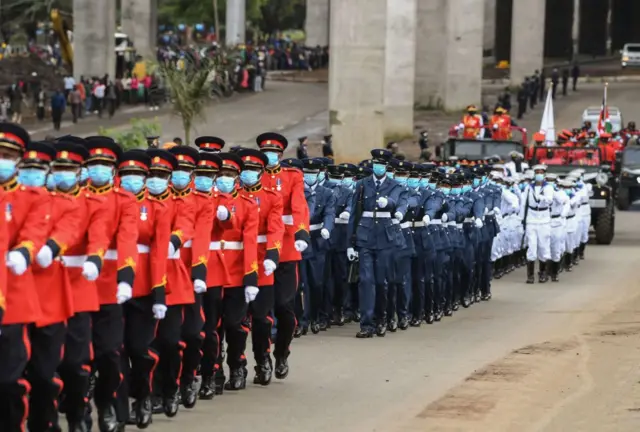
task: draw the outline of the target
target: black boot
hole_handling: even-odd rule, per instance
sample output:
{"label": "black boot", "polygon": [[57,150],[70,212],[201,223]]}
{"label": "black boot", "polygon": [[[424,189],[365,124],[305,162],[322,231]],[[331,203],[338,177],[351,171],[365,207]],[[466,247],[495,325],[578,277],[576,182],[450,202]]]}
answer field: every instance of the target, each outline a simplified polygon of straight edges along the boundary
{"label": "black boot", "polygon": [[579,256],[580,260],[584,260],[585,259],[585,255],[586,243],[581,243],[579,249]]}
{"label": "black boot", "polygon": [[560,266],[560,262],[553,262],[553,261],[550,263],[551,267],[551,278],[552,282],[558,282],[559,280],[558,274],[559,272]]}
{"label": "black boot", "polygon": [[287,377],[289,373],[289,369],[288,362],[286,357],[279,357],[281,358],[276,357],[276,361],[275,376],[276,378],[281,380],[286,378]]}
{"label": "black boot", "polygon": [[579,265],[579,252],[577,247],[576,249],[572,254],[572,263],[574,267]]}
{"label": "black boot", "polygon": [[98,407],[98,418],[99,430],[105,432],[116,432],[119,424],[114,405],[109,405],[105,407]]}
{"label": "black boot", "polygon": [[256,374],[254,380],[254,384],[259,384],[263,386],[266,386],[270,384],[272,378],[272,374],[273,370],[270,357],[267,357],[259,362],[254,368]]}
{"label": "black boot", "polygon": [[539,283],[546,283],[548,279],[547,272],[548,265],[547,262],[544,262],[540,261],[539,266]]}
{"label": "black boot", "polygon": [[501,263],[501,259],[497,259],[493,264],[493,277],[496,279],[500,279],[502,276]]}
{"label": "black boot", "polygon": [[403,317],[399,320],[398,327],[401,330],[407,330],[409,326],[409,321],[408,317]]}
{"label": "black boot", "polygon": [[380,323],[382,324],[378,324],[376,328],[376,332],[377,336],[382,337],[384,337],[385,336],[387,331],[387,327],[386,323]]}
{"label": "black boot", "polygon": [[213,399],[216,393],[216,387],[215,380],[213,376],[202,376],[202,382],[201,387],[199,393],[199,398],[203,400],[209,400]]}
{"label": "black boot", "polygon": [[224,391],[224,388],[226,379],[224,374],[224,370],[222,366],[222,363],[220,363],[220,367],[215,372],[214,378],[215,386],[215,394],[218,395],[222,395]]}
{"label": "black boot", "polygon": [[533,284],[535,281],[534,275],[535,273],[535,261],[528,261],[527,264],[527,278],[526,283],[529,284]]}
{"label": "black boot", "polygon": [[570,272],[572,272],[573,268],[572,262],[572,258],[570,253],[565,253],[563,261],[564,261],[564,265],[565,271]]}
{"label": "black boot", "polygon": [[134,401],[133,406],[133,412],[135,413],[136,421],[136,426],[140,429],[144,429],[148,427],[152,422],[152,406],[151,399],[152,398],[148,397],[141,400]]}
{"label": "black boot", "polygon": [[230,391],[234,391],[241,390],[246,388],[246,374],[244,368],[240,368],[232,369],[230,372],[230,377],[226,384],[225,383],[224,389]]}
{"label": "black boot", "polygon": [[177,391],[175,394],[169,397],[163,398],[163,410],[165,415],[170,418],[174,417],[177,415],[179,407],[179,394]]}
{"label": "black boot", "polygon": [[[315,322],[311,322],[310,327],[311,331],[313,334],[317,334],[319,333],[321,329],[319,324]],[[326,326],[325,329],[326,331]]]}
{"label": "black boot", "polygon": [[302,328],[300,326],[296,326],[294,330],[293,338],[300,338],[302,335]]}
{"label": "black boot", "polygon": [[194,383],[190,384],[192,385],[183,386],[180,391],[181,391],[181,400],[184,408],[188,409],[192,409],[196,404],[198,396]]}
{"label": "black boot", "polygon": [[398,328],[398,324],[396,320],[395,319],[391,319],[388,324],[388,330],[391,332],[396,332]]}

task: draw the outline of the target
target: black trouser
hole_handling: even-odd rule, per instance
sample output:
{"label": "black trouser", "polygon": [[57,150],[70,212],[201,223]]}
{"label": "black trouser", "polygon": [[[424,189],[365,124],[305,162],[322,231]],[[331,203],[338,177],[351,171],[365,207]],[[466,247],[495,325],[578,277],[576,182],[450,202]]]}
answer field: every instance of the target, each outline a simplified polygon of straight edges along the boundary
{"label": "black trouser", "polygon": [[123,344],[124,332],[124,326],[122,306],[115,304],[101,305],[100,310],[91,314],[92,320],[92,338],[95,358],[94,363],[94,369],[98,372],[94,392],[95,405],[100,409],[110,406],[115,402],[114,395],[121,384],[121,369],[120,350]]}
{"label": "black trouser", "polygon": [[157,371],[153,374],[154,380],[153,385],[154,389],[154,393],[166,397],[173,396],[178,390],[183,351],[185,346],[181,339],[184,310],[182,305],[173,305],[168,307],[165,318],[158,322],[157,334],[152,346],[155,351],[159,353],[159,361],[157,365]]}
{"label": "black trouser", "polygon": [[76,123],[78,118],[78,114],[81,109],[80,108],[79,104],[71,104],[71,110],[73,121],[73,123]]}
{"label": "black trouser", "polygon": [[59,368],[59,373],[64,385],[63,398],[66,416],[69,423],[75,424],[84,418],[86,407],[86,398],[89,388],[92,356],[91,339],[91,314],[87,312],[77,313],[68,320],[63,361]]}
{"label": "black trouser", "polygon": [[252,331],[251,333],[254,358],[259,365],[270,359],[271,345],[271,333],[273,325],[273,320],[269,312],[274,308],[275,298],[274,285],[269,286],[263,286],[259,287],[259,292],[255,300],[249,306],[249,311],[252,321]]}
{"label": "black trouser", "polygon": [[518,119],[522,119],[522,118],[526,112],[526,100],[524,101],[519,101],[518,106],[518,112],[517,117]]}
{"label": "black trouser", "polygon": [[573,77],[572,80],[572,85],[573,91],[577,91],[577,87],[578,77]]}
{"label": "black trouser", "polygon": [[196,294],[195,303],[182,306],[184,309],[184,317],[182,327],[181,338],[185,345],[183,355],[183,359],[181,381],[181,385],[183,388],[191,385],[195,379],[196,371],[201,362],[203,342],[205,336],[204,329],[205,316],[204,315],[202,305],[203,294]]}
{"label": "black trouser", "polygon": [[55,131],[56,130],[60,130],[61,121],[62,117],[62,110],[59,108],[53,108],[52,111],[52,118]]}
{"label": "black trouser", "polygon": [[0,325],[0,430],[4,432],[24,432],[24,424],[28,410],[29,384],[23,377],[29,358],[31,350],[28,332],[25,324]]}
{"label": "black trouser", "polygon": [[123,305],[124,325],[124,347],[121,358],[123,381],[118,390],[117,395],[118,400],[117,407],[119,421],[126,421],[129,417],[129,397],[139,401],[149,397],[151,393],[151,379],[158,362],[158,354],[151,346],[157,330],[158,322],[153,316],[152,309],[155,300],[153,294],[142,297],[134,298],[128,301]]}
{"label": "black trouser", "polygon": [[295,306],[295,299],[298,282],[298,262],[294,261],[288,262],[281,262],[274,273],[275,280],[274,281],[275,297],[274,314],[277,320],[278,332],[275,345],[274,356],[277,358],[285,358],[289,356],[290,352],[290,347],[296,325]]}
{"label": "black trouser", "polygon": [[201,373],[202,377],[212,377],[221,366],[221,333],[222,311],[222,287],[211,287],[203,294],[202,301],[202,308],[205,316],[204,329],[204,338],[202,350]]}
{"label": "black trouser", "polygon": [[223,322],[227,344],[227,363],[230,369],[237,369],[246,366],[246,359],[244,355],[246,347],[246,341],[250,330],[246,322],[244,322],[247,315],[248,306],[245,299],[244,287],[234,287],[230,288],[224,288],[223,303]]}
{"label": "black trouser", "polygon": [[39,106],[37,109],[37,117],[40,121],[44,120],[45,114],[45,108]]}
{"label": "black trouser", "polygon": [[51,426],[56,426],[58,417],[57,406],[57,401],[62,389],[62,382],[56,372],[62,360],[66,329],[65,323],[61,322],[42,327],[30,326],[29,333],[32,348],[31,355],[26,370],[27,378],[31,386],[31,393],[29,399],[29,409],[28,428],[30,432],[49,431]]}
{"label": "black trouser", "polygon": [[348,285],[347,281],[348,271],[348,260],[346,255],[346,251],[338,250],[332,250],[327,257],[327,261],[331,269],[331,280],[329,294],[327,301],[332,303],[332,305],[336,312],[341,313],[345,308],[345,300],[349,297],[347,294]]}

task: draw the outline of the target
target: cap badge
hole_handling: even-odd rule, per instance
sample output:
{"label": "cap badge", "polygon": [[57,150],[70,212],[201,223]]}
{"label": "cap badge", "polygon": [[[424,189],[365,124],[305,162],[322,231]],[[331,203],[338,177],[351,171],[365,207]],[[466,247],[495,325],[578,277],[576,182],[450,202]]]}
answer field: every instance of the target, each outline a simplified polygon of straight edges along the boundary
{"label": "cap badge", "polygon": [[97,155],[101,155],[103,154],[102,149],[97,149],[96,152]]}
{"label": "cap badge", "polygon": [[68,158],[69,154],[68,151],[62,151],[60,156],[64,159]]}
{"label": "cap badge", "polygon": [[135,162],[132,160],[130,160],[128,164],[130,165],[128,166],[135,166]]}
{"label": "cap badge", "polygon": [[160,161],[160,157],[156,156],[153,161],[155,163],[159,163]]}
{"label": "cap badge", "polygon": [[28,155],[29,158],[31,159],[35,159],[37,156],[37,152],[35,151],[30,151]]}

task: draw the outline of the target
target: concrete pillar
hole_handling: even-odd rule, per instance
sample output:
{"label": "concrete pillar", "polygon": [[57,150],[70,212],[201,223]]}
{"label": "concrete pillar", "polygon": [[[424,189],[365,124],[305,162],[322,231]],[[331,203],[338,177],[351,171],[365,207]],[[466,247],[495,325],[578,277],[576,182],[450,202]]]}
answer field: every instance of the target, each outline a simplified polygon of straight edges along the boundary
{"label": "concrete pillar", "polygon": [[442,97],[441,78],[444,72],[445,52],[445,32],[446,28],[443,12],[445,8],[446,0],[418,0],[417,9],[416,64],[415,93],[415,102],[418,107],[425,108],[442,108],[444,102]]}
{"label": "concrete pillar", "polygon": [[386,43],[384,92],[384,128],[385,136],[399,138],[413,135],[413,116],[414,106],[416,43],[417,7],[417,0],[387,0]]}
{"label": "concrete pillar", "polygon": [[544,46],[545,12],[546,0],[528,0],[526,1],[513,1],[511,56],[510,73],[512,83],[518,85],[523,81],[526,76],[530,76],[537,70],[541,70],[544,63]]}
{"label": "concrete pillar", "polygon": [[73,0],[74,24],[74,75],[77,79],[81,76],[88,77],[96,76],[101,77],[108,73],[111,77],[115,77],[115,48],[116,0]]}
{"label": "concrete pillar", "polygon": [[330,10],[330,0],[306,0],[306,7],[305,29],[306,37],[306,45],[310,47],[321,46],[323,47],[329,45],[329,32],[330,22],[329,18]]}
{"label": "concrete pillar", "polygon": [[370,150],[384,145],[383,113],[385,62],[386,22],[387,0],[331,0],[331,26],[330,37],[331,55],[329,79],[329,117],[334,149],[337,160],[344,162],[355,162],[370,157]]}
{"label": "concrete pillar", "polygon": [[496,14],[497,0],[484,0],[484,21],[483,44],[483,51],[490,53],[490,56],[494,57],[496,29]]}
{"label": "concrete pillar", "polygon": [[576,60],[577,56],[579,53],[580,25],[580,0],[573,0],[574,5],[573,8],[572,36],[572,59]]}
{"label": "concrete pillar", "polygon": [[146,59],[155,59],[155,50],[157,42],[157,0],[122,0],[122,6],[121,10],[122,18],[122,31],[127,34],[133,43],[137,53]]}
{"label": "concrete pillar", "polygon": [[226,46],[234,46],[240,44],[244,44],[246,39],[246,0],[227,0],[226,9]]}

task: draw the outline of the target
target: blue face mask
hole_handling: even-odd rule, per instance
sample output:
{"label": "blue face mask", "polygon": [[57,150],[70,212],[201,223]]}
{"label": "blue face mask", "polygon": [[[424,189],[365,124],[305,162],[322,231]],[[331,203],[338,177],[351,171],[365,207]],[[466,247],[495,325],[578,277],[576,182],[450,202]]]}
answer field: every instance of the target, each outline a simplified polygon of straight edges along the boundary
{"label": "blue face mask", "polygon": [[220,192],[225,193],[232,193],[235,187],[235,180],[233,177],[225,176],[221,176],[216,179],[216,185],[218,189]]}
{"label": "blue face mask", "polygon": [[536,182],[543,182],[544,180],[544,174],[535,174],[535,176],[534,178]]}
{"label": "blue face mask", "polygon": [[459,195],[461,192],[461,188],[452,188],[451,191],[452,194],[455,195]]}
{"label": "blue face mask", "polygon": [[308,173],[304,173],[303,175],[304,179],[304,183],[309,186],[311,186],[315,184],[318,180],[318,174]]}
{"label": "blue face mask", "polygon": [[110,166],[100,165],[93,165],[88,167],[88,175],[93,185],[98,187],[103,186],[112,182],[113,178],[112,173],[112,169]]}
{"label": "blue face mask", "polygon": [[473,187],[478,187],[480,184],[480,179],[478,178],[474,178],[473,181]]}
{"label": "blue face mask", "polygon": [[518,186],[521,191],[525,191],[524,190],[526,186],[526,184],[524,183],[520,183]]}
{"label": "blue face mask", "polygon": [[326,179],[327,184],[332,185],[336,185],[341,184],[341,180],[339,179],[337,179],[331,178],[330,177]]}
{"label": "blue face mask", "polygon": [[472,188],[471,185],[465,185],[464,187],[463,185],[462,191],[463,193],[467,193],[467,192],[471,191]]}
{"label": "blue face mask", "polygon": [[424,189],[428,188],[429,184],[429,182],[427,178],[423,178],[422,180],[421,178],[419,182],[420,188]]}
{"label": "blue face mask", "polygon": [[49,174],[47,177],[46,182],[46,186],[47,190],[52,191],[56,189],[56,183],[54,178],[52,174]]}
{"label": "blue face mask", "polygon": [[574,193],[573,190],[569,189],[566,189],[564,190],[567,196],[569,197],[573,197]]}
{"label": "blue face mask", "polygon": [[268,166],[274,166],[278,164],[279,162],[279,153],[271,151],[267,151],[263,153],[267,156],[268,160]]}
{"label": "blue face mask", "polygon": [[258,183],[259,179],[260,173],[256,171],[242,171],[240,175],[240,179],[243,185],[245,185],[251,187]]}
{"label": "blue face mask", "polygon": [[395,180],[402,185],[407,185],[408,181],[408,177],[396,177]]}
{"label": "blue face mask", "polygon": [[355,183],[354,178],[350,177],[346,177],[342,180],[341,184],[346,187],[351,188],[353,187]]}
{"label": "blue face mask", "polygon": [[482,179],[481,181],[484,185],[487,181],[487,177],[486,176],[482,176]]}
{"label": "blue face mask", "polygon": [[428,185],[429,189],[435,190],[437,186],[438,185],[434,182],[429,182]]}
{"label": "blue face mask", "polygon": [[326,173],[324,172],[320,172],[318,175],[318,182],[321,183],[325,181],[326,177]]}
{"label": "blue face mask", "polygon": [[145,180],[144,176],[138,175],[125,175],[120,178],[122,188],[129,192],[130,192],[136,195],[142,190],[145,185]]}
{"label": "blue face mask", "polygon": [[440,190],[442,191],[444,195],[449,195],[451,193],[451,189],[449,188],[441,188]]}
{"label": "blue face mask", "polygon": [[71,190],[77,183],[78,178],[74,172],[66,171],[61,171],[57,172],[54,172],[53,175],[56,187],[64,191]]}
{"label": "blue face mask", "polygon": [[378,177],[382,177],[386,172],[386,165],[377,163],[374,163],[373,165],[373,169],[374,175]]}
{"label": "blue face mask", "polygon": [[412,189],[415,189],[419,187],[420,183],[420,179],[416,178],[409,178],[407,182],[407,186]]}
{"label": "blue face mask", "polygon": [[394,173],[392,172],[387,171],[386,174],[387,178],[389,178],[393,179],[394,177]]}
{"label": "blue face mask", "polygon": [[83,183],[87,181],[89,177],[88,173],[88,169],[86,167],[82,167],[81,169],[80,176],[80,183]]}
{"label": "blue face mask", "polygon": [[19,170],[18,175],[18,179],[19,183],[25,186],[34,187],[41,187],[45,186],[47,174],[45,170],[38,169],[34,168],[24,168]]}
{"label": "blue face mask", "polygon": [[16,161],[5,159],[0,159],[0,182],[7,182],[10,178],[14,176],[16,169]]}
{"label": "blue face mask", "polygon": [[173,171],[171,177],[171,182],[175,188],[180,190],[184,189],[188,186],[191,181],[191,176],[189,172],[183,171]]}
{"label": "blue face mask", "polygon": [[213,187],[213,178],[208,177],[204,176],[196,176],[194,181],[195,189],[200,192],[209,193]]}
{"label": "blue face mask", "polygon": [[151,177],[146,179],[146,183],[148,191],[153,195],[160,195],[166,191],[169,183],[168,179],[164,179],[157,177]]}

